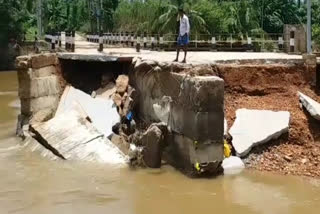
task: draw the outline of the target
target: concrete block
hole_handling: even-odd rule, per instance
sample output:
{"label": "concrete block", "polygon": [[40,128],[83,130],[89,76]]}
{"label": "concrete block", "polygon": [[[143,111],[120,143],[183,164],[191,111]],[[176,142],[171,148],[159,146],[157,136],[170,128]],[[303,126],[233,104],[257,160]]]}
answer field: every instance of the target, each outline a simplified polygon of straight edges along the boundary
{"label": "concrete block", "polygon": [[[223,110],[224,96],[224,82],[221,78],[214,76],[196,76],[194,77],[185,77],[180,84],[180,91],[179,96],[178,103],[186,109],[189,109],[198,112],[220,111]],[[172,73],[173,77],[177,77],[177,74]]]}
{"label": "concrete block", "polygon": [[157,168],[161,167],[161,164],[162,150],[164,146],[164,137],[162,132],[158,127],[154,125],[155,126],[150,126],[146,132],[142,135],[141,142],[144,147],[142,154],[143,154],[143,159],[146,165],[147,166],[153,168]]}
{"label": "concrete block", "polygon": [[286,111],[281,111],[277,112],[266,110],[258,110],[240,109],[236,111],[236,119],[229,132],[233,138],[232,143],[235,150],[238,156],[242,157],[247,155],[253,147],[267,142],[280,136],[284,133],[288,132],[289,129],[290,113]]}
{"label": "concrete block", "polygon": [[21,113],[25,115],[31,115],[43,109],[51,109],[55,110],[57,108],[59,101],[59,96],[57,95],[52,95],[48,96],[45,96],[37,98],[21,98]]}
{"label": "concrete block", "polygon": [[47,53],[45,54],[41,54],[33,55],[31,58],[31,64],[32,68],[36,69],[41,68],[43,67],[57,64],[57,58],[56,54]]}
{"label": "concrete block", "polygon": [[26,80],[20,81],[19,90],[19,94],[20,98],[24,99],[27,98],[36,98],[40,97],[45,96],[55,95],[60,93],[61,89],[57,76],[51,75],[53,76],[43,77],[39,77],[28,80]]}
{"label": "concrete block", "polygon": [[223,160],[223,143],[216,143],[208,141],[204,142],[197,142],[185,136],[173,132],[167,149],[166,150],[166,158],[170,164],[176,167],[181,169],[188,174],[192,174],[197,173],[194,166],[198,163],[203,166],[202,171],[210,174],[214,174],[218,172],[220,164]]}
{"label": "concrete block", "polygon": [[305,108],[310,114],[313,117],[318,120],[320,120],[320,103],[317,102],[311,98],[300,92],[298,92],[299,99],[302,104]]}
{"label": "concrete block", "polygon": [[37,69],[33,69],[32,72],[32,78],[45,77],[47,77],[52,75],[56,73],[56,67],[52,65],[50,66],[48,66]]}
{"label": "concrete block", "polygon": [[187,110],[178,105],[173,104],[169,121],[169,126],[172,130],[176,132],[184,135],[194,140],[203,141],[209,139],[213,141],[219,142],[223,142],[224,126],[224,114],[223,110],[219,111],[203,112],[195,112],[191,110]]}

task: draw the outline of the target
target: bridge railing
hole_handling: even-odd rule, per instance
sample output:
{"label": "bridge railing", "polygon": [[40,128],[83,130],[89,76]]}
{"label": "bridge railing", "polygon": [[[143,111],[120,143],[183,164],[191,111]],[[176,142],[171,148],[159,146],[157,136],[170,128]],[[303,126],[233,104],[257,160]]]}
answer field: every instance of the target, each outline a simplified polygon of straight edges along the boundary
{"label": "bridge railing", "polygon": [[74,52],[75,50],[75,31],[64,31],[66,32],[61,32],[49,33],[45,34],[45,41],[49,43],[50,45],[50,50],[52,51],[56,51],[57,47],[62,48],[62,34],[65,34],[65,50],[70,52]]}
{"label": "bridge railing", "polygon": [[[200,51],[203,50],[210,51],[252,51],[259,52],[263,51],[280,52],[284,51],[284,47],[287,45],[291,45],[289,41],[284,41],[285,35],[283,34],[267,34],[265,33],[261,34],[251,34],[243,36],[232,34],[217,34],[213,35],[207,34],[190,34],[188,49]],[[148,33],[139,34],[131,32],[108,32],[100,35],[96,34],[87,34],[87,41],[91,42],[100,43],[100,49],[103,48],[102,44],[113,46],[113,45],[127,47],[134,47],[139,51],[140,49],[163,50],[172,50],[176,49],[178,34],[146,34]]]}

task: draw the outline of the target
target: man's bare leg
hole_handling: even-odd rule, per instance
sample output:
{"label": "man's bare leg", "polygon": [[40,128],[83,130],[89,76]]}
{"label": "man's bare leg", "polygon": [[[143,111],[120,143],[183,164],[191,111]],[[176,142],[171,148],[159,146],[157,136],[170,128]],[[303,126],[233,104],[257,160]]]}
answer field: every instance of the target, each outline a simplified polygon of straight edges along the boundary
{"label": "man's bare leg", "polygon": [[183,49],[184,51],[184,59],[183,59],[182,63],[186,63],[187,49],[187,45],[184,45]]}
{"label": "man's bare leg", "polygon": [[175,58],[174,62],[178,62],[179,55],[180,51],[180,47],[178,45],[177,47],[177,51],[176,60]]}

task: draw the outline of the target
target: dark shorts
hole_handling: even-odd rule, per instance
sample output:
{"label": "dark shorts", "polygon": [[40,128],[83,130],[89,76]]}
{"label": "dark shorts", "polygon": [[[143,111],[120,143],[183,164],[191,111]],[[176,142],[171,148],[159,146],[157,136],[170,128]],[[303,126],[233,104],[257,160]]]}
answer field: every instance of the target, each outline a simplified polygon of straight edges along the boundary
{"label": "dark shorts", "polygon": [[189,36],[186,34],[182,36],[180,35],[178,36],[177,43],[179,46],[183,46],[189,44]]}

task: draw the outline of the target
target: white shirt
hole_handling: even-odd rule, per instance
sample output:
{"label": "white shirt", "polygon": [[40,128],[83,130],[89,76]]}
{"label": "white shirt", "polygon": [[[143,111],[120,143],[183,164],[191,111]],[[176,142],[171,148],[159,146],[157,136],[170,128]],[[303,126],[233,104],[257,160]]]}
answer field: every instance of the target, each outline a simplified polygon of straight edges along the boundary
{"label": "white shirt", "polygon": [[190,30],[190,25],[188,17],[185,15],[184,14],[182,18],[180,18],[180,26],[179,30],[180,36],[182,36],[186,34],[186,33],[189,34]]}

